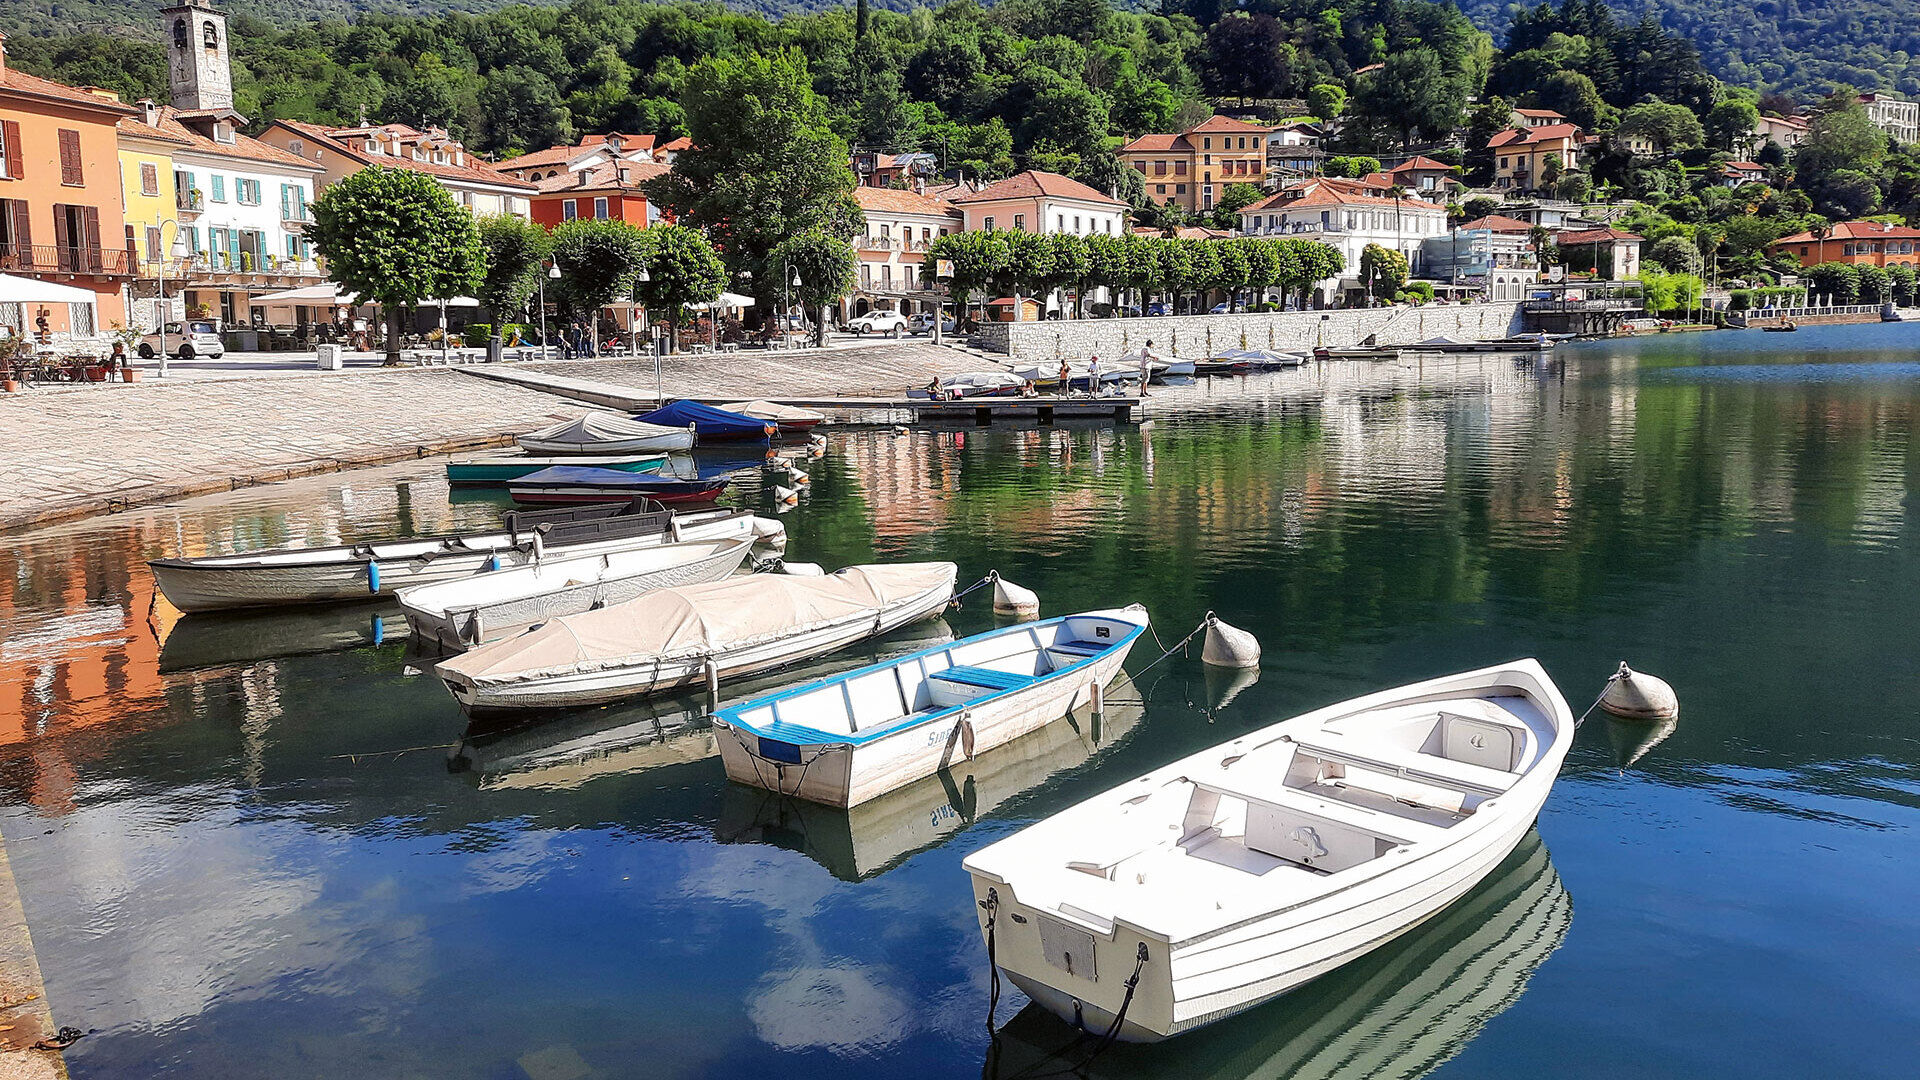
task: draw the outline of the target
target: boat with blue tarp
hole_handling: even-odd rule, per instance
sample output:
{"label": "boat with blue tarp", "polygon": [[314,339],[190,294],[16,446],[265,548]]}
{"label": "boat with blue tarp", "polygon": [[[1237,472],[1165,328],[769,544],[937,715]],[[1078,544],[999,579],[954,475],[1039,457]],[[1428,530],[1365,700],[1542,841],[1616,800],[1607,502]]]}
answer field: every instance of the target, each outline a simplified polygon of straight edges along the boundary
{"label": "boat with blue tarp", "polygon": [[777,423],[689,400],[681,400],[635,418],[638,422],[665,427],[694,428],[696,444],[737,441],[767,441],[776,436],[779,430]]}

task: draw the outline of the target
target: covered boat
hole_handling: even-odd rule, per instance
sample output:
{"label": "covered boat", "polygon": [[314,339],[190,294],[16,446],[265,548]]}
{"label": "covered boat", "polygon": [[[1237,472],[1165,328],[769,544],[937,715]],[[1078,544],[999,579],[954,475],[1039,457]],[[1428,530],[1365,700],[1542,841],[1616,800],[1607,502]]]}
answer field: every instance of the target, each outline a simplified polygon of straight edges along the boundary
{"label": "covered boat", "polygon": [[1284,721],[1183,759],[1037,823],[966,858],[984,934],[991,925],[999,965],[1034,1002],[1064,1018],[1129,1041],[1151,1041],[1182,1033],[1271,999],[1399,937],[1467,893],[1509,854],[1529,831],[1570,747],[1576,723],[1562,695],[1538,662],[1528,659],[1379,692]]}
{"label": "covered boat", "polygon": [[186,612],[363,600],[414,585],[450,580],[534,561],[541,553],[565,550],[568,555],[592,555],[686,539],[752,534],[754,517],[746,511],[717,510],[680,515],[652,501],[627,497],[619,501],[541,511],[511,511],[497,528],[452,534],[405,538],[317,548],[280,548],[236,554],[150,560],[149,564],[160,590],[175,607]]}
{"label": "covered boat", "polygon": [[1137,605],[1116,611],[1087,613],[1010,626],[720,710],[713,721],[727,776],[735,781],[839,808],[855,806],[1035,730],[1096,699],[1148,624],[1146,609]]}
{"label": "covered boat", "polygon": [[687,424],[668,425],[637,421],[616,413],[600,411],[587,413],[578,418],[521,436],[517,442],[529,453],[551,455],[594,455],[605,456],[655,453],[689,449],[694,444],[695,434]]}
{"label": "covered boat", "polygon": [[600,456],[596,455],[534,455],[523,452],[454,459],[447,461],[446,470],[449,484],[456,486],[504,486],[507,482],[547,468],[563,465],[602,468],[635,473],[656,472],[668,462],[666,454]]}
{"label": "covered boat", "polygon": [[[1018,396],[1027,380],[1015,373],[1006,371],[978,371],[943,377],[940,381],[942,390],[953,398],[966,398],[996,396]],[[927,396],[923,389],[909,390],[909,396],[918,397]]]}
{"label": "covered boat", "polygon": [[615,498],[641,496],[665,504],[693,504],[714,502],[731,481],[725,477],[691,478],[624,472],[610,469],[578,466],[554,466],[508,481],[506,485],[513,501],[524,504],[557,504],[602,502]]}
{"label": "covered boat", "polygon": [[707,443],[733,441],[766,441],[777,435],[777,423],[689,400],[681,400],[637,418],[642,423],[694,429],[697,443]]}
{"label": "covered boat", "polygon": [[530,565],[402,590],[398,598],[414,636],[448,648],[461,649],[520,631],[550,619],[620,603],[654,589],[714,581],[733,575],[746,558],[755,540],[750,536],[678,543],[581,558],[548,558]]}
{"label": "covered boat", "polygon": [[1221,359],[1239,359],[1248,361],[1255,370],[1270,370],[1301,366],[1307,361],[1307,354],[1254,348],[1239,350],[1221,354]]}
{"label": "covered boat", "polygon": [[721,410],[776,424],[781,434],[803,434],[826,420],[826,414],[820,411],[763,400],[754,400],[718,406]]}
{"label": "covered boat", "polygon": [[650,592],[623,603],[558,619],[487,644],[438,665],[437,672],[461,706],[471,714],[584,706],[655,694],[764,671],[820,655],[942,611],[953,594],[956,567],[950,562],[859,565],[818,577],[761,574]]}
{"label": "covered boat", "polygon": [[1250,374],[1254,368],[1254,362],[1239,353],[1234,352],[1195,362],[1194,373],[1200,376],[1225,376]]}

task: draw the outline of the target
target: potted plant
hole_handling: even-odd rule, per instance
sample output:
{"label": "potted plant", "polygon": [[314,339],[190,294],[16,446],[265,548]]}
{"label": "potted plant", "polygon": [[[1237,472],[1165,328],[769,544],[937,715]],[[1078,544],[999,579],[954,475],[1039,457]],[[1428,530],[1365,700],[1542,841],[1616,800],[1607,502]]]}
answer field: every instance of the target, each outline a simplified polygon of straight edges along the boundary
{"label": "potted plant", "polygon": [[17,391],[19,387],[18,381],[13,378],[13,364],[28,348],[27,340],[22,334],[14,333],[0,338],[0,390],[9,393]]}

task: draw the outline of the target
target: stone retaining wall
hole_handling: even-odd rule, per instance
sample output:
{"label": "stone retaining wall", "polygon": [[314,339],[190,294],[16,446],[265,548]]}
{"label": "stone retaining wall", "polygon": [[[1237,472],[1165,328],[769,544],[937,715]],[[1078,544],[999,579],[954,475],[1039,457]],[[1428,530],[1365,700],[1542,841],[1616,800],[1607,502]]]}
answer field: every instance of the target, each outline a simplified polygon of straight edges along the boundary
{"label": "stone retaining wall", "polygon": [[1403,345],[1438,336],[1472,340],[1493,340],[1524,332],[1519,302],[1493,304],[1435,306],[1141,318],[1071,320],[984,324],[972,338],[972,344],[1015,360],[1035,361],[1095,354],[1109,356],[1136,349],[1149,339],[1157,352],[1197,357],[1230,348],[1309,349],[1322,340],[1331,347],[1353,346],[1373,334],[1382,345]]}

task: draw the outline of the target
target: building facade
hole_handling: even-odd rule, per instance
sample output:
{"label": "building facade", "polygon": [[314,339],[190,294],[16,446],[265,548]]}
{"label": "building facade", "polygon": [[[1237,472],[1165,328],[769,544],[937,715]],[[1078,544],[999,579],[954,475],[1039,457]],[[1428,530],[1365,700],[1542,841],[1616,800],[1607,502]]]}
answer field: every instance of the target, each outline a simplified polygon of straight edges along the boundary
{"label": "building facade", "polygon": [[1265,183],[1271,128],[1217,115],[1184,132],[1142,135],[1127,142],[1118,152],[1123,163],[1143,175],[1148,196],[1157,204],[1180,206],[1192,212],[1211,211],[1228,184],[1249,183],[1258,186]]}
{"label": "building facade", "polygon": [[1920,229],[1868,221],[1850,221],[1834,223],[1824,237],[1806,231],[1784,237],[1768,245],[1768,252],[1792,254],[1804,268],[1828,262],[1884,267],[1897,265],[1920,266]]}
{"label": "building facade", "polygon": [[584,137],[576,144],[550,147],[511,158],[497,164],[498,170],[515,179],[535,183],[617,161],[633,164],[652,164],[656,162],[656,138],[651,135],[628,135],[615,132]]}
{"label": "building facade", "polygon": [[865,217],[865,232],[853,240],[858,263],[855,293],[841,301],[842,318],[850,318],[877,308],[908,312],[934,310],[941,297],[937,282],[924,275],[925,255],[934,240],[963,229],[963,215],[952,203],[913,191],[862,186],[852,192]]}
{"label": "building facade", "polygon": [[632,161],[616,156],[579,169],[562,169],[537,182],[537,190],[529,201],[531,220],[550,230],[565,222],[580,219],[621,221],[643,228],[662,220],[662,212],[648,199],[641,185],[669,171],[667,166],[650,161]]}
{"label": "building facade", "polygon": [[1494,160],[1494,187],[1501,190],[1532,191],[1550,184],[1549,174],[1562,174],[1580,166],[1580,154],[1586,140],[1581,129],[1571,123],[1555,122],[1526,127],[1511,128],[1494,135],[1487,148]]}
{"label": "building facade", "polygon": [[1046,171],[1030,170],[948,200],[961,212],[966,231],[1002,229],[1040,233],[1064,232],[1082,235],[1125,234],[1128,206],[1070,178]]}
{"label": "building facade", "polygon": [[1423,240],[1421,246],[1421,276],[1433,281],[1480,288],[1483,298],[1493,301],[1511,301],[1525,299],[1529,288],[1538,281],[1539,272],[1534,250],[1526,236],[1485,229],[1460,228]]}
{"label": "building facade", "polygon": [[94,303],[40,304],[0,304],[0,325],[17,334],[34,334],[43,327],[49,340],[94,339],[125,319],[123,291],[132,269],[126,246],[116,123],[133,111],[111,92],[71,87],[16,71],[6,64],[4,38],[0,36],[0,273],[32,277],[85,290],[94,295]]}
{"label": "building facade", "polygon": [[1920,142],[1920,103],[1885,93],[1874,92],[1859,95],[1858,99],[1870,121],[1898,142],[1904,145]]}
{"label": "building facade", "polygon": [[410,170],[431,176],[451,193],[456,201],[478,215],[507,215],[530,218],[530,199],[538,191],[534,184],[516,178],[471,155],[462,144],[437,127],[421,131],[403,123],[332,128],[288,120],[274,120],[260,136],[261,140],[322,169],[322,188],[371,165]]}
{"label": "building facade", "polygon": [[1603,280],[1626,281],[1637,277],[1642,270],[1641,255],[1644,239],[1636,234],[1609,227],[1562,231],[1554,236],[1562,261],[1570,272],[1590,273]]}
{"label": "building facade", "polygon": [[1313,240],[1333,246],[1346,260],[1342,275],[1318,283],[1322,302],[1365,289],[1358,275],[1362,251],[1371,243],[1403,254],[1414,276],[1424,275],[1423,241],[1446,231],[1446,209],[1440,205],[1412,197],[1396,199],[1369,192],[1356,183],[1322,179],[1284,190],[1240,210],[1241,234],[1252,236],[1279,236]]}

